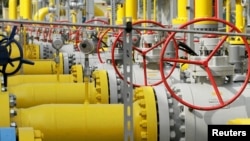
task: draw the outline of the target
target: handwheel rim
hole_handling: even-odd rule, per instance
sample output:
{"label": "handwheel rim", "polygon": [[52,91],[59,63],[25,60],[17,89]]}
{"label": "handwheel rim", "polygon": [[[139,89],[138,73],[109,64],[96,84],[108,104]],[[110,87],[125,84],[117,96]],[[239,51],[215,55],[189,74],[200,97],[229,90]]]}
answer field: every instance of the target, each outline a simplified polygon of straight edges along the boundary
{"label": "handwheel rim", "polygon": [[[116,73],[120,79],[124,80],[124,78],[123,76],[117,67],[117,65],[115,63],[115,58],[114,54],[116,46],[117,43],[119,39],[123,33],[123,31],[121,31],[117,36],[111,48],[111,55],[112,65]],[[143,68],[144,78],[144,84],[137,84],[133,83],[134,88],[135,87],[146,86],[156,86],[162,83],[162,80],[160,80],[151,84],[148,84],[147,81],[147,77],[145,77],[146,73],[145,71],[146,67],[144,64]],[[134,21],[133,26],[140,24],[149,23],[149,24],[153,24],[162,28],[166,28],[165,26],[160,24],[160,23],[153,21],[145,20],[141,20],[136,22],[135,23]],[[149,52],[158,46],[154,45],[156,47],[152,47],[144,51],[133,46],[133,50],[137,51],[138,52],[142,55],[147,55],[145,54]],[[168,74],[165,78],[166,79],[173,73],[174,69],[171,69]],[[176,63],[174,63],[172,67],[175,67],[176,65]],[[143,63],[145,63],[145,61],[143,58]],[[131,83],[127,81],[128,85],[129,84]],[[160,43],[159,45],[161,45]],[[176,42],[175,43],[176,45]]]}
{"label": "handwheel rim", "polygon": [[[238,98],[242,93],[246,87],[246,86],[248,83],[249,78],[250,74],[250,71],[247,71],[246,76],[246,78],[240,89],[239,89],[237,94],[232,98],[228,100],[224,100],[224,103],[211,106],[198,106],[190,103],[184,100],[180,97],[173,91],[171,87],[166,80],[163,79],[164,74],[163,69],[163,63],[160,63],[160,72],[163,82],[163,83],[173,98],[174,98],[182,104],[192,109],[201,110],[214,110],[222,108],[230,104]],[[179,29],[182,29],[187,26],[193,24],[197,22],[204,21],[211,21],[220,22],[228,25],[235,31],[239,33],[240,32],[241,32],[237,27],[230,23],[220,19],[214,18],[202,18],[198,19],[192,20],[180,26]],[[176,33],[174,32],[172,32],[168,37],[163,46],[162,50],[160,54],[160,58],[161,62],[165,62],[167,60],[164,56],[164,53],[166,49],[168,44],[171,40],[175,40],[174,37]],[[250,70],[250,64],[249,66],[250,56],[250,51],[246,38],[241,36],[242,39],[244,43],[248,56],[248,70]],[[199,62],[202,64],[204,64],[204,62]],[[190,61],[186,61],[187,63]],[[211,78],[211,74],[209,74],[210,76]],[[214,84],[212,84],[213,86],[214,88]],[[210,72],[209,70],[208,72]]]}

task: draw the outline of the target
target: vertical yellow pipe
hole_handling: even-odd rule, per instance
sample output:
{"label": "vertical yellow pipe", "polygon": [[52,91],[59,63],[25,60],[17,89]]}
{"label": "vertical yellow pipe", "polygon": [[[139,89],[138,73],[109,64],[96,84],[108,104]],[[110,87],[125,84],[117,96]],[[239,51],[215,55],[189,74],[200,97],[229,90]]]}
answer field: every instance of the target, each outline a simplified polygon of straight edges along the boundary
{"label": "vertical yellow pipe", "polygon": [[119,25],[123,23],[123,18],[125,15],[125,4],[118,4],[117,9],[117,16],[116,25]]}
{"label": "vertical yellow pipe", "polygon": [[156,6],[157,0],[154,0],[153,5],[153,9],[154,7],[153,12],[153,20],[156,21],[157,20],[156,17],[157,17],[156,14],[156,9],[157,7]]}
{"label": "vertical yellow pipe", "polygon": [[[226,0],[226,5],[225,3],[226,7],[226,21],[230,22],[231,10],[231,5],[230,0]],[[229,27],[230,26],[226,25],[226,32],[229,32]]]}
{"label": "vertical yellow pipe", "polygon": [[8,14],[10,20],[14,20],[17,19],[17,0],[9,0],[9,4],[8,2],[9,6],[9,11],[8,9],[9,14],[8,12],[9,16]]}
{"label": "vertical yellow pipe", "polygon": [[213,11],[212,4],[212,0],[195,0],[195,18],[201,18],[208,17],[212,17],[212,9]]}
{"label": "vertical yellow pipe", "polygon": [[138,17],[137,16],[137,1],[135,0],[126,0],[125,3],[125,9],[126,17],[131,17],[133,22],[137,21]]}
{"label": "vertical yellow pipe", "polygon": [[177,17],[171,21],[173,22],[172,23],[175,25],[179,25],[184,23],[187,22],[187,15],[188,17],[187,12],[187,8],[186,10],[187,4],[187,0],[178,0],[177,9]]}
{"label": "vertical yellow pipe", "polygon": [[31,20],[32,18],[31,19],[32,15],[31,17],[32,13],[32,1],[30,0],[20,0],[20,16],[22,19],[26,19]]}
{"label": "vertical yellow pipe", "polygon": [[187,0],[178,0],[178,9],[177,7],[178,17],[181,18],[186,18],[187,16],[187,9],[186,11],[187,4]]}
{"label": "vertical yellow pipe", "polygon": [[72,23],[77,23],[77,12],[75,10],[71,10],[71,13]]}
{"label": "vertical yellow pipe", "polygon": [[146,20],[147,19],[146,12],[147,14],[146,10],[146,5],[147,7],[146,3],[147,5],[146,0],[143,0],[143,20]]}
{"label": "vertical yellow pipe", "polygon": [[245,30],[244,25],[245,27],[243,20],[244,22],[243,11],[243,7],[241,3],[241,0],[236,0],[235,9],[235,19],[236,17],[235,22],[236,27],[240,29],[241,32],[245,32]]}

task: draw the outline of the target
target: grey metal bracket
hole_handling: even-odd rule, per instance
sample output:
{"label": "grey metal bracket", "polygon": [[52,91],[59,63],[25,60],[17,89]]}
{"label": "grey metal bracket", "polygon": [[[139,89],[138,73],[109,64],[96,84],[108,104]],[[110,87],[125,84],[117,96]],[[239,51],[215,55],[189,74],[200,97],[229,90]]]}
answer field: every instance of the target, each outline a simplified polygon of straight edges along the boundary
{"label": "grey metal bracket", "polygon": [[133,129],[134,126],[133,121],[133,89],[132,64],[133,64],[132,59],[132,20],[131,16],[130,18],[125,17],[123,20],[123,22],[126,26],[126,27],[123,32],[123,63],[124,81],[123,85],[124,89],[123,91],[124,107],[124,141],[132,141],[134,140]]}

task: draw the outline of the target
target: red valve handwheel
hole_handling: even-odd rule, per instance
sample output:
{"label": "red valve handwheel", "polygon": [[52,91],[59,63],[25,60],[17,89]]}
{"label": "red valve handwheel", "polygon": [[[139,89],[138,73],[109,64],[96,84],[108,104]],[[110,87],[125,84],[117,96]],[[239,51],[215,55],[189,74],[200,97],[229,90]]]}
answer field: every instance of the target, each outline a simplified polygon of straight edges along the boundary
{"label": "red valve handwheel", "polygon": [[[171,40],[175,40],[174,37],[176,33],[172,32],[167,39],[164,44],[160,57],[160,71],[163,82],[166,87],[173,98],[174,98],[182,104],[192,109],[203,110],[214,110],[225,107],[226,106],[230,104],[234,101],[241,95],[249,81],[250,71],[248,71],[246,75],[246,79],[239,90],[233,97],[228,100],[223,100],[220,94],[219,95],[219,90],[211,71],[208,65],[209,60],[214,56],[217,51],[222,45],[225,41],[228,36],[224,36],[218,44],[214,49],[207,57],[206,59],[197,61],[192,60],[188,60],[169,58],[164,57],[164,53],[167,47],[167,46]],[[163,63],[167,61],[168,62],[184,63],[191,64],[193,64],[203,66],[208,75],[208,77],[213,88],[216,94],[219,104],[211,106],[201,106],[192,104],[178,96],[172,89],[164,77]],[[218,22],[222,23],[231,27],[231,28],[230,32],[235,31],[239,33],[241,32],[237,27],[230,23],[226,21],[220,19],[214,18],[200,18],[198,19],[192,20],[186,23],[179,27],[179,29],[183,29],[189,25],[199,22],[204,21],[211,21]],[[245,37],[241,37],[244,42],[245,46],[248,56],[248,62],[250,62],[250,57],[249,59],[250,54],[250,50],[247,41]],[[250,70],[250,66],[248,63],[248,70]],[[177,52],[177,46],[175,46]]]}
{"label": "red valve handwheel", "polygon": [[[154,86],[158,85],[162,83],[162,80],[160,80],[152,84],[148,84],[147,79],[146,61],[146,54],[155,48],[164,43],[165,40],[161,40],[161,41],[151,47],[146,50],[141,50],[141,49],[134,46],[133,47],[133,51],[137,51],[138,52],[142,55],[143,59],[143,70],[144,80],[144,84],[137,84],[133,83],[133,86],[137,87],[140,86]],[[112,64],[115,70],[115,71],[119,77],[123,80],[125,79],[117,67],[117,65],[115,63],[115,58],[114,54],[116,46],[116,44],[119,42],[123,42],[120,39],[123,33],[123,31],[121,31],[116,38],[112,46],[111,50],[112,60]],[[151,24],[158,26],[162,28],[166,28],[165,26],[161,24],[154,21],[142,20],[140,21],[136,21],[138,22],[133,23],[133,26],[140,24],[148,23]],[[170,72],[165,78],[169,77],[171,73],[172,73],[174,69],[171,69]],[[175,65],[171,68],[175,68],[176,63],[173,64]],[[141,35],[140,31],[136,30],[137,33],[138,31]],[[126,82],[129,83],[131,82]],[[176,42],[175,43],[176,45]]]}

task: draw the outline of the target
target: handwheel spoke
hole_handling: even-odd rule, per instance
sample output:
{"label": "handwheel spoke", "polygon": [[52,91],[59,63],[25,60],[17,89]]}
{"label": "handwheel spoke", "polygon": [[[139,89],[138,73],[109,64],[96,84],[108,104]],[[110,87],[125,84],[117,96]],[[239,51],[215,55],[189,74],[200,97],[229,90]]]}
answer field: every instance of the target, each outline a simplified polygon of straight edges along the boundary
{"label": "handwheel spoke", "polygon": [[161,40],[161,41],[157,43],[151,47],[149,48],[145,51],[144,50],[145,54],[150,51],[162,44],[164,43],[164,40]]}
{"label": "handwheel spoke", "polygon": [[10,62],[20,61],[22,57],[16,57],[14,58],[10,58]]}
{"label": "handwheel spoke", "polygon": [[213,87],[218,100],[220,101],[218,102],[222,105],[224,105],[224,102],[222,98],[217,85],[213,77],[213,75],[208,67],[205,67],[206,72],[208,73],[208,77],[210,81],[211,85],[212,83],[212,87]]}
{"label": "handwheel spoke", "polygon": [[[221,40],[216,46],[213,50],[209,55],[207,58],[207,60],[210,60],[215,54],[219,49],[220,47],[221,49],[221,47],[228,37],[228,35],[224,36]],[[232,32],[234,30],[232,29],[228,32]]]}
{"label": "handwheel spoke", "polygon": [[204,63],[203,61],[197,61],[189,60],[181,59],[167,58],[163,58],[162,61],[169,62],[184,63],[190,64],[201,65],[201,66],[205,64]]}

